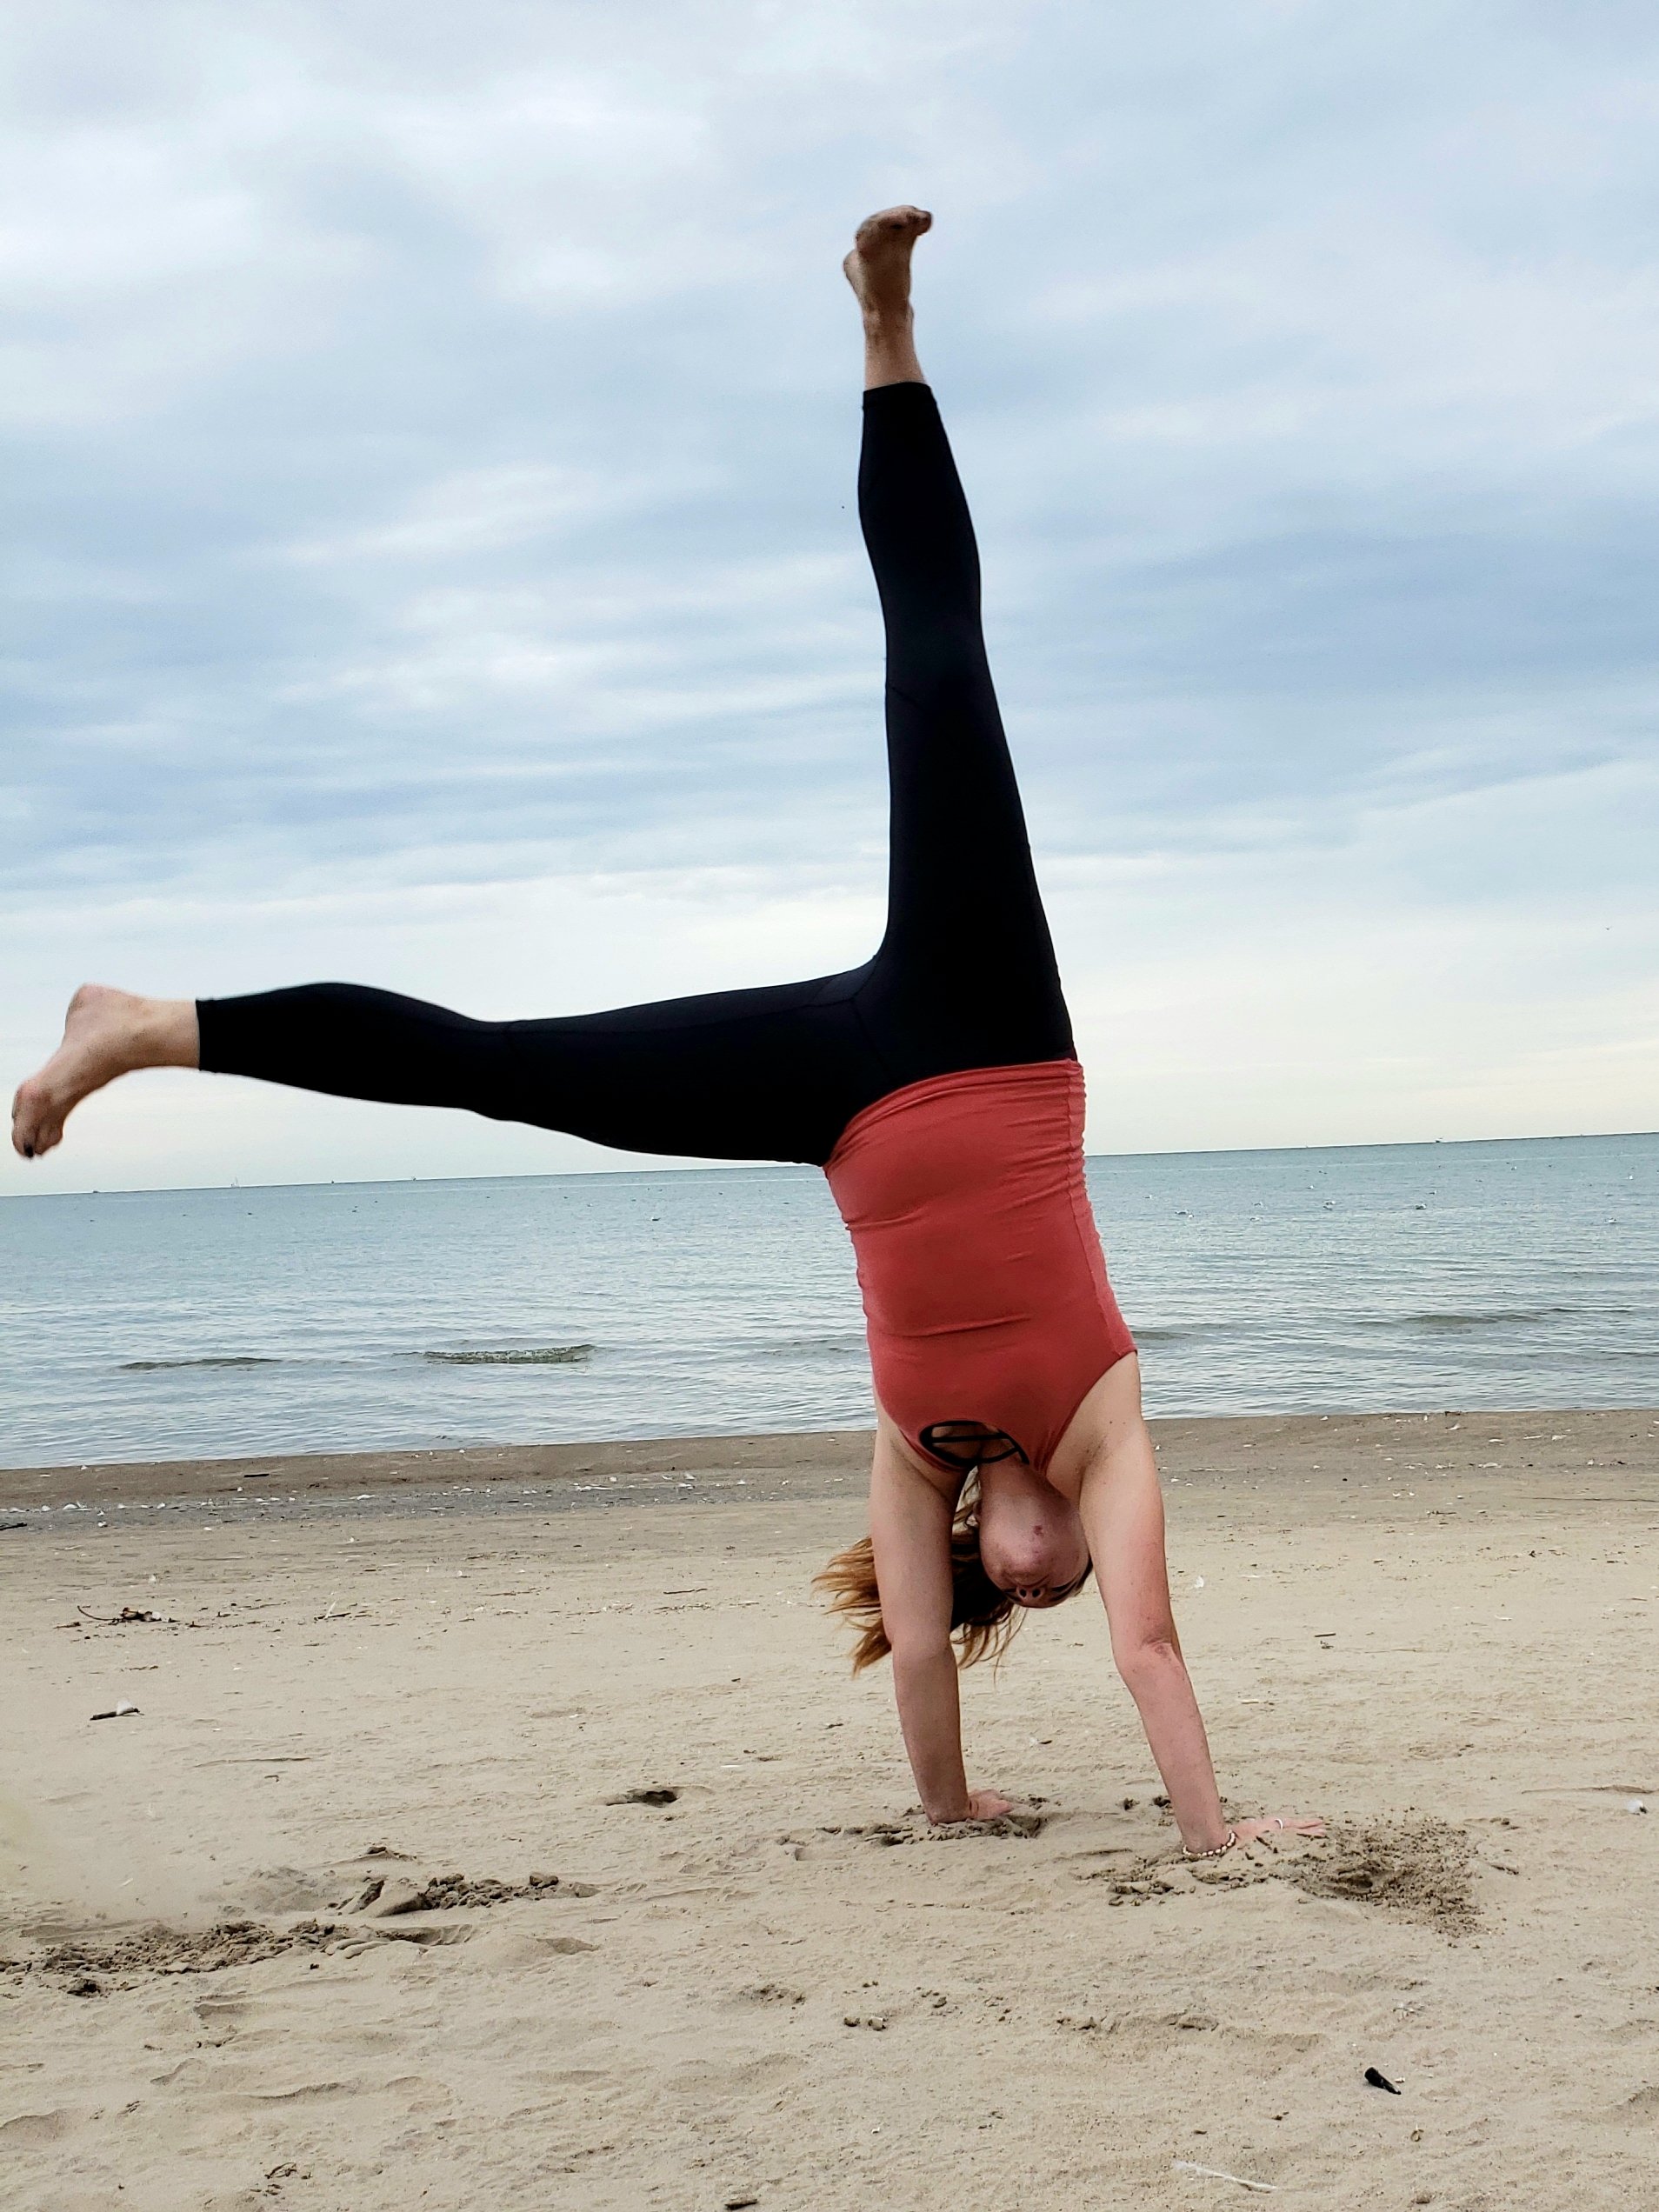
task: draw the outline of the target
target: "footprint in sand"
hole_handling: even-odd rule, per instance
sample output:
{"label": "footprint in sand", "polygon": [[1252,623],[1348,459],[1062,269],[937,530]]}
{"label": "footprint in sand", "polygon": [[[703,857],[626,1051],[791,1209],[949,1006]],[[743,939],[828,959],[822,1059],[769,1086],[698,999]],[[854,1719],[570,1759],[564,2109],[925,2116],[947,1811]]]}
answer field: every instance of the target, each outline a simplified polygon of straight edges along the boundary
{"label": "footprint in sand", "polygon": [[61,2140],[75,2125],[75,2116],[63,2109],[49,2112],[21,2114],[0,2124],[0,2147],[13,2149],[43,2148]]}

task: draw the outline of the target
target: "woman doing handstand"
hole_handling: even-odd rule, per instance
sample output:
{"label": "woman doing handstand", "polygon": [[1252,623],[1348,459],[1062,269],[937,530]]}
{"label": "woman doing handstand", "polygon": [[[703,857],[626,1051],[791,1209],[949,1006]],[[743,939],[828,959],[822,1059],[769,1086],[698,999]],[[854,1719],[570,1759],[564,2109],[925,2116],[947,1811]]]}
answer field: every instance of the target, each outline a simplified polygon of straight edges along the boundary
{"label": "woman doing handstand", "polygon": [[878,1409],[868,1540],[834,1561],[822,1579],[861,1632],[856,1667],[890,1653],[903,1737],[926,1812],[936,1822],[996,1816],[1008,1801],[966,1782],[960,1737],[957,1664],[1001,1648],[1023,1609],[1059,1603],[1097,1569],[1116,1662],[1138,1708],[1188,1852],[1211,1855],[1307,1821],[1226,1822],[1169,1606],[1159,1480],[1141,1409],[1136,1349],[1110,1291],[1086,1195],[1082,1156],[1083,1086],[981,633],[976,543],[944,431],[913,349],[910,253],[932,218],[903,207],[866,221],[844,265],[863,314],[867,371],[858,505],[885,618],[890,812],[889,923],[875,957],[846,974],[575,1017],[490,1023],[376,989],[327,983],[218,1001],[157,1002],[89,985],[72,1001],[62,1049],[17,1095],[13,1143],[26,1157],[50,1150],[77,1101],[125,1071],[156,1065],[197,1067],[364,1099],[461,1107],[638,1151],[823,1165],[856,1246]]}

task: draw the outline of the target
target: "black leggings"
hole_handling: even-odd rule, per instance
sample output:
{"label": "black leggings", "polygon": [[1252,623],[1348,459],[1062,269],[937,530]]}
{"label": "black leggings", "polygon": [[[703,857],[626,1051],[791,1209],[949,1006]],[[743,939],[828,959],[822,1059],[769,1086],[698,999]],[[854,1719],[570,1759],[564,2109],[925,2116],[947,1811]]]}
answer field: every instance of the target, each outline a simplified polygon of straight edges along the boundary
{"label": "black leggings", "polygon": [[623,1149],[695,1156],[823,1163],[854,1115],[895,1089],[947,1072],[1066,1057],[1072,1050],[1070,1029],[982,636],[977,555],[969,512],[931,391],[922,384],[890,384],[866,395],[858,489],[861,519],[883,610],[887,651],[886,723],[891,794],[888,927],[876,955],[859,969],[805,982],[717,993],[571,1017],[492,1023],[378,989],[330,983],[199,1003],[202,1067],[351,1097],[451,1107],[556,1129]]}

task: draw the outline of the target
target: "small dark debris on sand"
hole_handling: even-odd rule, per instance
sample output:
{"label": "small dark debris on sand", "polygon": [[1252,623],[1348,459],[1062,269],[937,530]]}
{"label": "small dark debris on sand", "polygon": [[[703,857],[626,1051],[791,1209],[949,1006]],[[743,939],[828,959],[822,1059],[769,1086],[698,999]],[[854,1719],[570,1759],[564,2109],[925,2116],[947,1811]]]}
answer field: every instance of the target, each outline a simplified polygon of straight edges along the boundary
{"label": "small dark debris on sand", "polygon": [[633,1789],[607,1799],[606,1803],[612,1806],[637,1805],[661,1808],[677,1802],[680,1794],[678,1789],[664,1786],[645,1786]]}

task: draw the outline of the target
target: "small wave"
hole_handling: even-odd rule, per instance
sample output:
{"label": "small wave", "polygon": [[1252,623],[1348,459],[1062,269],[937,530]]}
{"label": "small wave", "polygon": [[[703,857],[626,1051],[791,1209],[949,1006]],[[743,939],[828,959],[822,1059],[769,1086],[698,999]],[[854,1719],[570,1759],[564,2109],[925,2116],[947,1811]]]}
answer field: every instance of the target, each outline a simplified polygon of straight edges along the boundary
{"label": "small wave", "polygon": [[1557,1304],[1532,1309],[1466,1311],[1432,1311],[1401,1316],[1402,1325],[1433,1331],[1456,1332],[1489,1327],[1503,1327],[1519,1323],[1537,1323],[1580,1314],[1582,1309],[1576,1306]]}
{"label": "small wave", "polygon": [[498,1365],[515,1366],[578,1365],[586,1363],[596,1349],[590,1343],[542,1348],[496,1350],[427,1350],[421,1355],[428,1363],[463,1366]]}
{"label": "small wave", "polygon": [[740,1344],[732,1348],[740,1356],[750,1361],[787,1360],[808,1356],[845,1356],[860,1355],[865,1349],[866,1338],[858,1331],[780,1339],[756,1345]]}
{"label": "small wave", "polygon": [[153,1371],[192,1369],[243,1369],[263,1367],[286,1363],[279,1358],[262,1356],[202,1356],[170,1359],[140,1359],[120,1363],[121,1371]]}
{"label": "small wave", "polygon": [[1245,1322],[1231,1323],[1211,1322],[1161,1325],[1136,1325],[1132,1331],[1139,1346],[1173,1344],[1204,1337],[1238,1334],[1250,1324]]}

